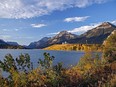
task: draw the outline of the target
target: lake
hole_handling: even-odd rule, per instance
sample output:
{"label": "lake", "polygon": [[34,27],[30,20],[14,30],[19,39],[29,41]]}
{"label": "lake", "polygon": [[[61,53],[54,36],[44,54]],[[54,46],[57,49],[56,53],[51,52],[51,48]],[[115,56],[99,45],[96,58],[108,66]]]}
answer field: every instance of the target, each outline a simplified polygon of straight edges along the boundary
{"label": "lake", "polygon": [[[65,68],[69,68],[76,65],[81,57],[86,53],[82,51],[55,51],[45,50],[31,49],[0,49],[0,60],[3,60],[5,56],[5,55],[10,53],[13,57],[13,58],[17,58],[21,53],[23,54],[28,53],[30,55],[31,61],[32,61],[35,68],[39,65],[37,63],[40,58],[43,59],[44,58],[43,53],[45,52],[50,53],[50,55],[55,57],[54,61],[53,62],[54,65],[58,63],[58,62],[62,62],[63,63],[63,67]],[[1,74],[4,76],[5,77],[9,76],[8,75],[8,73],[5,72]],[[93,53],[91,54],[95,54],[97,53],[95,52],[91,52]],[[100,51],[99,53],[98,51],[97,54],[98,52],[100,56],[101,55]]]}
{"label": "lake", "polygon": [[5,55],[11,53],[14,58],[18,57],[21,53],[23,54],[28,53],[30,55],[31,59],[31,60],[34,64],[35,68],[37,65],[37,64],[38,59],[42,58],[40,59],[44,58],[43,53],[46,52],[50,53],[50,55],[55,57],[54,62],[54,64],[58,64],[56,63],[61,62],[63,63],[63,67],[67,67],[74,66],[78,63],[79,59],[84,55],[84,52],[80,51],[52,51],[48,50],[50,51],[46,50],[42,50],[34,49],[29,50],[28,48],[28,50],[24,49],[0,49],[0,60],[3,60]]}

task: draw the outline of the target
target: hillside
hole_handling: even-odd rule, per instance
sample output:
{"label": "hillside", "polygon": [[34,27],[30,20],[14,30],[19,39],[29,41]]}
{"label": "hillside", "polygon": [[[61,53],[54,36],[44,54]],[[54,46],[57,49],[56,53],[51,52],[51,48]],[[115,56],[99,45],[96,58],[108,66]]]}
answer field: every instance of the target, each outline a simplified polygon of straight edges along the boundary
{"label": "hillside", "polygon": [[[104,40],[111,34],[111,32],[113,32],[114,30],[116,30],[116,26],[108,22],[105,22],[95,28],[94,28],[84,33],[84,34],[80,35],[80,38],[79,38],[80,40],[77,39],[78,40],[77,43],[88,43],[88,44],[102,44]],[[81,38],[81,39],[80,38]]]}
{"label": "hillside", "polygon": [[5,42],[10,45],[16,46],[20,45],[16,42]]}
{"label": "hillside", "polygon": [[5,42],[4,40],[0,39],[0,49],[25,49],[27,48],[20,45],[16,42]]}
{"label": "hillside", "polygon": [[7,45],[7,44],[4,40],[0,39],[0,45]]}
{"label": "hillside", "polygon": [[27,45],[27,48],[36,48],[40,49],[48,46],[48,40],[51,38],[47,37],[45,37],[40,40],[39,41],[30,43],[28,47]]}
{"label": "hillside", "polygon": [[39,48],[39,49],[43,48],[56,44],[61,44],[67,42],[72,39],[76,39],[78,36],[74,34],[72,34],[66,31],[61,31],[60,33],[53,37],[49,38],[50,37],[45,37],[38,41],[30,43],[28,47],[29,48]]}
{"label": "hillside", "polygon": [[102,51],[103,47],[102,49],[102,45],[98,44],[57,44],[44,48],[44,50],[59,50],[72,51],[76,51],[80,50],[85,51]]}
{"label": "hillside", "polygon": [[31,44],[27,47],[30,48],[36,48],[40,49],[43,48],[56,44],[68,43],[71,44],[102,44],[105,39],[110,35],[113,30],[116,30],[116,26],[108,22],[105,22],[100,25],[88,31],[83,34],[79,35],[72,34],[66,31],[62,31],[58,34],[53,37],[49,38],[45,37],[46,39],[45,41],[43,38],[40,40],[35,42],[29,43]]}
{"label": "hillside", "polygon": [[67,42],[72,39],[76,39],[78,36],[74,34],[72,34],[66,31],[61,31],[60,33],[50,39],[48,42],[50,45],[55,44],[63,44],[61,43]]}

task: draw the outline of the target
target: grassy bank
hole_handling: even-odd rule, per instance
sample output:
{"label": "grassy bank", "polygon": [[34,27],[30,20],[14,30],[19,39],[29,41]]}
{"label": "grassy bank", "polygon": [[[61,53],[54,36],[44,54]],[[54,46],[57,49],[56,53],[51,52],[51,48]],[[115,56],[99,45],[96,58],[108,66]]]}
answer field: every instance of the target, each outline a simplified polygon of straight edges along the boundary
{"label": "grassy bank", "polygon": [[75,51],[80,51],[78,50],[83,51],[102,51],[103,49],[103,45],[99,44],[57,44],[50,46],[46,48],[43,49],[46,50],[59,50],[72,51],[72,50]]}

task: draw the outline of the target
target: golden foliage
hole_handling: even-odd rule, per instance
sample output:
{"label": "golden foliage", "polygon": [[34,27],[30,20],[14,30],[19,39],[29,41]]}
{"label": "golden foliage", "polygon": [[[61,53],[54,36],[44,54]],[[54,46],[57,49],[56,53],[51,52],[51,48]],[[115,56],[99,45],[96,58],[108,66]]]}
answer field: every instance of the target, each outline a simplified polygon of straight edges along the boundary
{"label": "golden foliage", "polygon": [[80,50],[81,51],[102,51],[103,48],[102,47],[100,44],[55,44],[57,45],[53,45],[43,49],[46,50],[59,50],[72,51],[72,50],[76,51]]}

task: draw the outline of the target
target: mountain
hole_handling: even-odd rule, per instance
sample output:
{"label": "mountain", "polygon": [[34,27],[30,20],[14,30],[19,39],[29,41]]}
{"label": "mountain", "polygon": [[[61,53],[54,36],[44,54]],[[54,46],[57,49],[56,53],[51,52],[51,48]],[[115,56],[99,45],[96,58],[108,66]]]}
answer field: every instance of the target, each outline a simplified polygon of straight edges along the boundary
{"label": "mountain", "polygon": [[20,45],[16,42],[5,42],[4,40],[0,39],[0,49],[28,49],[25,47]]}
{"label": "mountain", "polygon": [[90,30],[80,36],[90,38],[92,37],[96,37],[102,35],[109,34],[114,30],[116,29],[116,26],[115,26],[108,22],[105,22],[103,23],[97,27],[92,29],[93,30]]}
{"label": "mountain", "polygon": [[81,36],[74,41],[78,41],[75,43],[82,43],[95,44],[102,44],[103,42],[111,33],[112,32],[115,30],[116,30],[116,26],[108,22],[105,22],[100,25],[88,31],[81,35],[79,35]]}
{"label": "mountain", "polygon": [[7,45],[7,44],[4,40],[0,39],[0,45]]}
{"label": "mountain", "polygon": [[70,33],[66,31],[61,31],[60,33],[53,37],[49,38],[46,37],[41,39],[42,40],[40,40],[36,42],[33,42],[27,47],[32,48],[43,48],[56,44],[61,44],[67,42],[67,43],[86,44],[86,43],[89,44],[102,44],[105,39],[110,35],[112,31],[116,30],[116,26],[108,22],[105,22],[100,25],[88,31],[83,34],[80,35],[80,36],[73,34]]}
{"label": "mountain", "polygon": [[0,50],[2,48],[6,48],[8,44],[4,41],[5,40],[0,39]]}
{"label": "mountain", "polygon": [[47,37],[45,37],[40,40],[36,42],[33,42],[29,44],[28,48],[40,48],[38,49],[44,48],[51,45],[56,44],[60,44],[64,42],[68,42],[69,40],[77,38],[78,36],[70,33],[66,31],[61,31],[60,33],[55,36],[51,38]]}
{"label": "mountain", "polygon": [[19,46],[20,45],[16,42],[6,42],[7,44],[15,46]]}
{"label": "mountain", "polygon": [[64,42],[67,42],[72,39],[76,39],[78,36],[74,34],[72,34],[66,31],[61,31],[60,33],[50,39],[49,39],[48,43],[51,45],[54,44],[60,44]]}
{"label": "mountain", "polygon": [[39,41],[30,43],[28,47],[27,45],[27,48],[40,48],[38,49],[43,48],[48,46],[48,40],[51,38],[47,37],[45,37],[40,40]]}

